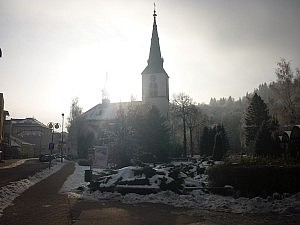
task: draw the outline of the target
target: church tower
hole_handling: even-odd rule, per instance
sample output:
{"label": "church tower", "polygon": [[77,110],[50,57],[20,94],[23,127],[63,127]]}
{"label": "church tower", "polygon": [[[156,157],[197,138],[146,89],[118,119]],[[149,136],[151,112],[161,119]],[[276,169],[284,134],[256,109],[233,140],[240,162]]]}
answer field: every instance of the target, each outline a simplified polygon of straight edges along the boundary
{"label": "church tower", "polygon": [[163,59],[161,55],[159,40],[157,29],[156,18],[157,16],[155,8],[153,16],[154,18],[152,34],[149,58],[147,62],[148,64],[142,73],[142,100],[144,104],[150,104],[156,107],[160,112],[162,116],[167,117],[169,109],[169,80],[168,82],[169,77],[163,67]]}

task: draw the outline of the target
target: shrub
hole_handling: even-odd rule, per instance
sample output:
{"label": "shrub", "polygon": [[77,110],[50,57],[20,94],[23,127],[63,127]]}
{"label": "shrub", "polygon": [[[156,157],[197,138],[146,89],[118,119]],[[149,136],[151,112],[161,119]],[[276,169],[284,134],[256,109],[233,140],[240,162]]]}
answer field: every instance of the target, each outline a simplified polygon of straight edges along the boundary
{"label": "shrub", "polygon": [[300,166],[281,166],[259,165],[232,165],[224,164],[222,165],[216,165],[208,169],[209,182],[209,186],[214,187],[223,187],[226,185],[230,185],[240,192],[242,196],[250,197],[257,196],[262,196],[271,195],[276,192],[281,193],[297,193],[300,189]]}

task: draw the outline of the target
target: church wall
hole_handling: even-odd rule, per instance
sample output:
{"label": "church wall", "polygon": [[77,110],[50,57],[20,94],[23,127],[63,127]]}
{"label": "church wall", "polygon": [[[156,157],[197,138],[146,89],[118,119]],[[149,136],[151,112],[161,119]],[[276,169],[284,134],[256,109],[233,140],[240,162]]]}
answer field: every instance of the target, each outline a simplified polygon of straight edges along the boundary
{"label": "church wall", "polygon": [[[149,74],[143,75],[142,82],[142,88],[143,94],[142,92],[143,98],[144,99],[150,97],[160,97],[162,96],[167,98],[168,100],[168,79],[167,75],[162,73],[157,73],[159,74]],[[157,90],[156,94],[155,94],[151,96],[151,88],[155,88],[156,85]]]}
{"label": "church wall", "polygon": [[168,79],[167,75],[163,73],[160,73],[156,74],[144,74],[142,80],[143,102],[145,104],[149,103],[156,106],[159,110],[163,116],[167,116],[169,106]]}

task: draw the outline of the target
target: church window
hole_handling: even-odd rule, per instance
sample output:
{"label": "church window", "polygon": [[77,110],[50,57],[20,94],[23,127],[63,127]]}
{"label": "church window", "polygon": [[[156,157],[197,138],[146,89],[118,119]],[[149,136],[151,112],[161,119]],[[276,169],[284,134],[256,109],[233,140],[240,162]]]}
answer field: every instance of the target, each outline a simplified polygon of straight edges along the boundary
{"label": "church window", "polygon": [[158,86],[156,80],[156,78],[153,74],[150,79],[149,92],[149,97],[157,97],[158,95]]}

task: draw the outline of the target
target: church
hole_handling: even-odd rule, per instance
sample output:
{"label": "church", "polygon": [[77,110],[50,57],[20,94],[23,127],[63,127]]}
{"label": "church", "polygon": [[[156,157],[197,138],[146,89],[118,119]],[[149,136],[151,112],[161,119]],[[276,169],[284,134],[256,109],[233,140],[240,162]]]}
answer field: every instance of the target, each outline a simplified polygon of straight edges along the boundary
{"label": "church", "polygon": [[[106,89],[102,90],[102,103],[98,104],[82,114],[81,118],[83,119],[85,128],[81,127],[80,129],[88,129],[89,132],[92,131],[98,140],[104,137],[98,137],[99,126],[103,132],[103,128],[108,127],[114,123],[117,117],[119,109],[122,108],[126,113],[130,106],[136,106],[140,105],[155,106],[163,117],[167,118],[169,110],[169,77],[163,67],[164,60],[161,55],[156,18],[157,17],[156,10],[154,10],[153,19],[153,25],[149,56],[146,68],[142,72],[142,101],[121,102],[111,103],[106,91]],[[77,149],[79,146],[71,141],[72,156],[77,157]],[[103,140],[103,144],[108,141]]]}
{"label": "church", "polygon": [[102,91],[102,103],[95,106],[83,114],[83,118],[91,123],[99,121],[112,120],[116,118],[116,114],[120,106],[126,110],[130,104],[136,105],[141,104],[145,104],[154,106],[158,109],[162,116],[168,118],[169,104],[169,77],[163,67],[164,60],[161,55],[157,26],[156,17],[157,17],[156,10],[154,10],[153,19],[153,24],[151,41],[149,57],[148,59],[146,68],[141,72],[142,78],[142,101],[125,102],[111,103],[107,95],[105,90]]}

